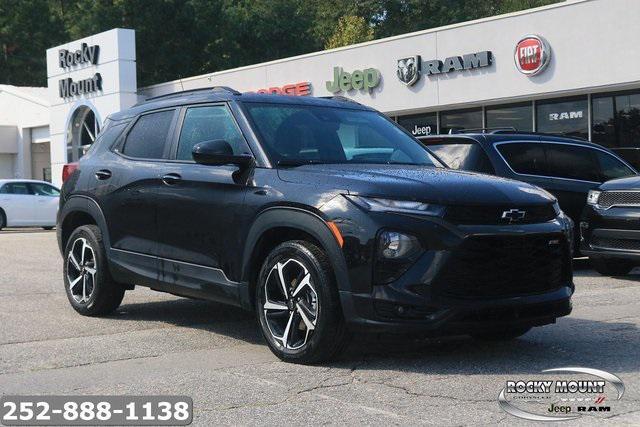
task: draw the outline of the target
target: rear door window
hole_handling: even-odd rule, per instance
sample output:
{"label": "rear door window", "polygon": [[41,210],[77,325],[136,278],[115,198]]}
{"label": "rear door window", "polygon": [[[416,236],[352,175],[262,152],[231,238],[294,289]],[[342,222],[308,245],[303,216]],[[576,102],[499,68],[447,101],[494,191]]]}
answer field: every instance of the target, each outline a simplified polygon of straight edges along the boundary
{"label": "rear door window", "polygon": [[547,160],[544,148],[541,143],[507,143],[497,145],[497,149],[504,158],[513,171],[519,174],[547,176]]}
{"label": "rear door window", "polygon": [[548,171],[547,175],[562,178],[597,182],[601,180],[599,172],[599,166],[596,159],[595,151],[591,148],[568,144],[556,144],[544,143],[545,147],[548,164]]}
{"label": "rear door window", "polygon": [[21,195],[31,195],[32,193],[29,187],[29,184],[25,182],[12,182],[4,185],[1,192],[4,194]]}
{"label": "rear door window", "polygon": [[143,115],[139,118],[128,133],[122,152],[124,154],[131,157],[145,159],[161,159],[165,157],[165,149],[176,110],[166,110]]}
{"label": "rear door window", "polygon": [[425,139],[421,141],[435,154],[451,168],[491,174],[495,174],[495,171],[487,155],[482,147],[477,142],[470,140],[433,140]]}

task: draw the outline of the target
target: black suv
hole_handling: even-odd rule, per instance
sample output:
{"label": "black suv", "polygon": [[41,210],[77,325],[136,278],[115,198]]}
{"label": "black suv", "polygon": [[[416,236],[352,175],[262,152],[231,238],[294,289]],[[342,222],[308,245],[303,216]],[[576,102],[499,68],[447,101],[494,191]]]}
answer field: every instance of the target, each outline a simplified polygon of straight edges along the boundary
{"label": "black suv", "polygon": [[580,223],[580,239],[582,252],[589,256],[593,267],[601,274],[614,276],[627,274],[635,267],[640,265],[640,177],[630,177],[610,181],[603,184],[595,190],[589,192],[587,204]]}
{"label": "black suv", "polygon": [[[523,181],[541,187],[553,194],[558,199],[561,209],[575,222],[574,231],[577,236],[579,218],[585,206],[589,190],[595,189],[603,182],[613,179],[638,174],[633,168],[613,152],[601,146],[580,139],[539,133],[521,132],[505,129],[489,129],[460,134],[429,136],[420,139],[427,147],[451,168],[485,173]],[[577,238],[575,249],[578,249]]]}
{"label": "black suv", "polygon": [[385,116],[360,104],[337,99],[241,94],[224,87],[154,98],[110,117],[100,136],[78,165],[66,167],[58,223],[59,246],[63,254],[65,287],[71,305],[84,316],[111,313],[121,302],[125,290],[140,285],[177,295],[223,302],[255,310],[266,341],[277,356],[287,361],[314,362],[336,355],[352,331],[420,332],[430,334],[465,334],[488,339],[509,339],[570,313],[573,287],[569,243],[570,225],[553,196],[541,189],[521,182],[447,169],[432,153]]}

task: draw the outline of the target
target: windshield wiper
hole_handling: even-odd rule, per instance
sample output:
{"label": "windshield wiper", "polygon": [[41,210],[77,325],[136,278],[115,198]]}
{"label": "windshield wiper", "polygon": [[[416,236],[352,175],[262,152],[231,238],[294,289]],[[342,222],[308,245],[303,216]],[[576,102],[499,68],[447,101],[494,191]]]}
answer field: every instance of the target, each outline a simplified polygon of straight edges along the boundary
{"label": "windshield wiper", "polygon": [[325,163],[317,160],[305,159],[282,159],[277,162],[278,167],[279,166],[288,166],[293,167],[306,165],[319,164],[323,164]]}

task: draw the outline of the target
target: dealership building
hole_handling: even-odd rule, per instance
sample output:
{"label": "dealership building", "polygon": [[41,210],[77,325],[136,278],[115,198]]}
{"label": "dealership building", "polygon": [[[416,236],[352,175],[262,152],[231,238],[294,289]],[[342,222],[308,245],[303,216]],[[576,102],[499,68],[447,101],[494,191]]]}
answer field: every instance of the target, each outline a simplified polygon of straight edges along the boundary
{"label": "dealership building", "polygon": [[[343,96],[382,111],[417,136],[476,128],[513,128],[518,130],[566,134],[587,139],[613,149],[637,167],[640,162],[640,0],[573,0],[539,8],[382,39],[360,44],[166,82],[138,88],[136,72],[136,52],[146,47],[136,44],[134,30],[115,29],[46,50],[48,88],[23,88],[0,85],[0,177],[46,178],[60,185],[62,165],[78,160],[94,140],[107,116],[148,98],[178,91],[226,85],[242,92],[282,93],[303,96]],[[43,165],[40,159],[48,154],[50,160]]]}

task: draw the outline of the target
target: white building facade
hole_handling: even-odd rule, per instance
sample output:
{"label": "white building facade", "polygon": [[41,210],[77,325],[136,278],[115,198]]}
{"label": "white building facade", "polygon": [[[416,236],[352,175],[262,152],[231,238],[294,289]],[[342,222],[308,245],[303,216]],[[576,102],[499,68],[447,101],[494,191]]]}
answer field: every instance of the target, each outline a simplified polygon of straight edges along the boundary
{"label": "white building facade", "polygon": [[135,33],[131,30],[115,29],[47,50],[52,180],[60,185],[62,165],[79,158],[95,136],[107,116],[147,98],[172,92],[217,86],[229,86],[239,91],[261,91],[308,96],[343,96],[373,107],[394,118],[417,136],[470,128],[507,127],[519,130],[566,134],[586,138],[611,148],[636,165],[640,165],[640,28],[640,0],[573,0],[540,8],[453,25],[330,50],[137,88],[135,60]]}

